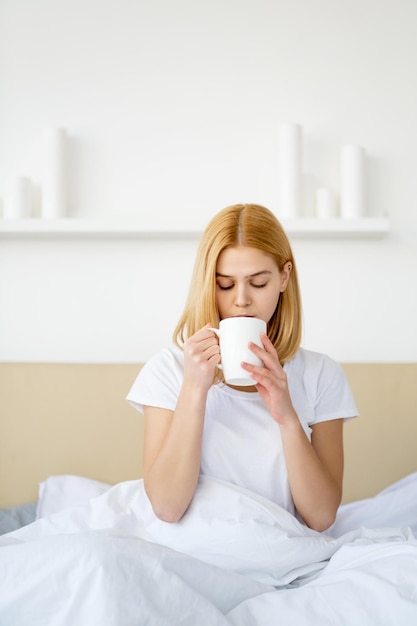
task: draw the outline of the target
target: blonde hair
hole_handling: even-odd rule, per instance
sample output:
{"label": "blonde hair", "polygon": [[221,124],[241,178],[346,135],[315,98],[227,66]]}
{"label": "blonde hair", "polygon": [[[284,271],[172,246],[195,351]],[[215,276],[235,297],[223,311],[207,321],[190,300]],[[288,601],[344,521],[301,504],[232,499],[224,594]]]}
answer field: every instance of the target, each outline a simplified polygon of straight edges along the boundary
{"label": "blonde hair", "polygon": [[220,320],[216,304],[216,271],[219,255],[226,248],[241,246],[256,248],[270,255],[275,261],[280,272],[289,260],[292,266],[287,288],[282,292],[276,309],[267,327],[268,336],[274,345],[281,363],[288,361],[294,356],[300,345],[302,330],[301,300],[296,267],[289,241],[280,223],[273,213],[265,207],[254,204],[239,204],[227,207],[218,213],[210,222],[204,232],[198,249],[188,297],[184,310],[173,334],[173,338],[176,344],[181,346],[187,337],[191,336],[208,323],[217,327]]}

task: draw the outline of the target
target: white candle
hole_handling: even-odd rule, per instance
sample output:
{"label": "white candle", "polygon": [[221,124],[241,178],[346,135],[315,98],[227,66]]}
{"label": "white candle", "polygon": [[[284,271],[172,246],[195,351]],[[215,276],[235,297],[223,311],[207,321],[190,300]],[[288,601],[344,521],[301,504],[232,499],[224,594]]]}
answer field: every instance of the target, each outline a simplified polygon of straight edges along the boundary
{"label": "white candle", "polygon": [[302,127],[298,124],[286,124],[281,126],[280,133],[280,195],[279,216],[283,218],[294,218],[300,215],[301,211],[301,181],[302,159]]}
{"label": "white candle", "polygon": [[328,188],[318,188],[316,191],[316,217],[323,219],[332,218],[337,216],[337,205],[336,196],[332,190]]}
{"label": "white candle", "polygon": [[42,190],[42,218],[56,218],[65,217],[67,210],[67,160],[66,147],[67,139],[65,129],[57,127],[47,127],[44,132],[44,172]]}
{"label": "white candle", "polygon": [[355,145],[347,145],[342,148],[341,159],[341,214],[343,218],[361,218],[365,213],[365,157],[363,148]]}
{"label": "white candle", "polygon": [[14,181],[10,195],[4,207],[4,217],[7,219],[17,219],[28,218],[32,216],[33,192],[31,180],[27,177],[17,177]]}

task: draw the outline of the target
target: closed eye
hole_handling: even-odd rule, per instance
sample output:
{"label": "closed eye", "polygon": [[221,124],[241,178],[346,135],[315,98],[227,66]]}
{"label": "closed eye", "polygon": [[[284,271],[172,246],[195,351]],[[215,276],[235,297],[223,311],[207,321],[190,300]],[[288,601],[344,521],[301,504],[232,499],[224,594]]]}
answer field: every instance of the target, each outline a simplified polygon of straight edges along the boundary
{"label": "closed eye", "polygon": [[[222,285],[218,283],[217,284],[218,288],[221,290],[231,290],[235,286],[234,284],[226,285]],[[250,286],[255,288],[257,289],[261,289],[267,286],[268,282],[264,282],[266,283],[258,284],[254,283],[250,283]]]}

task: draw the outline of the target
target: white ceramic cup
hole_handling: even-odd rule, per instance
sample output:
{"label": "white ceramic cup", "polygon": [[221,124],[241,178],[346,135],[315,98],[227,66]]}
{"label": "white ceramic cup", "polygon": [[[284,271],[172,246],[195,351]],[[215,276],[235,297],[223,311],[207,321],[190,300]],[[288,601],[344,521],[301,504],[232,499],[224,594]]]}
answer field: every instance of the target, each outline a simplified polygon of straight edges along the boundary
{"label": "white ceramic cup", "polygon": [[262,333],[266,333],[266,323],[261,319],[250,317],[233,317],[220,320],[219,329],[211,328],[219,338],[221,361],[220,366],[223,370],[226,383],[238,386],[249,386],[254,385],[254,381],[246,371],[241,366],[241,362],[243,361],[256,365],[262,365],[262,361],[249,349],[248,344],[252,342],[262,347],[260,336]]}

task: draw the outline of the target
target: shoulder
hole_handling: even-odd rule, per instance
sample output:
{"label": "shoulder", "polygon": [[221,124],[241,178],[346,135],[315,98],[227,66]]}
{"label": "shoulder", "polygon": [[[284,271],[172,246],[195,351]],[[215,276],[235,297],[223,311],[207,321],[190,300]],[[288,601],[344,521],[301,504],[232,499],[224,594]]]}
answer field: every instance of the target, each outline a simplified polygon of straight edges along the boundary
{"label": "shoulder", "polygon": [[163,349],[151,356],[143,366],[141,371],[148,370],[157,370],[160,368],[167,368],[171,371],[173,370],[183,370],[183,353],[181,349],[173,345],[172,347]]}
{"label": "shoulder", "polygon": [[328,355],[300,348],[293,359],[284,365],[291,394],[295,401],[303,403],[303,399],[314,413],[314,419],[309,418],[310,423],[327,420],[336,417],[350,418],[359,414],[346,376],[342,366]]}
{"label": "shoulder", "polygon": [[183,373],[183,354],[181,349],[176,347],[164,349],[150,357],[140,370],[127,396],[127,400],[137,409],[142,410],[144,405],[151,405],[171,409],[175,408],[176,400],[182,383]]}
{"label": "shoulder", "polygon": [[324,376],[334,375],[336,373],[343,374],[344,376],[342,366],[329,356],[325,354],[309,350],[300,347],[293,359],[286,364],[286,368],[291,375],[306,376],[315,379]]}
{"label": "shoulder", "polygon": [[159,380],[165,384],[169,381],[177,381],[177,383],[181,383],[183,375],[183,351],[174,345],[173,347],[163,349],[151,356],[143,366],[139,373],[138,378],[142,384],[146,379],[146,384],[157,383]]}

